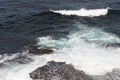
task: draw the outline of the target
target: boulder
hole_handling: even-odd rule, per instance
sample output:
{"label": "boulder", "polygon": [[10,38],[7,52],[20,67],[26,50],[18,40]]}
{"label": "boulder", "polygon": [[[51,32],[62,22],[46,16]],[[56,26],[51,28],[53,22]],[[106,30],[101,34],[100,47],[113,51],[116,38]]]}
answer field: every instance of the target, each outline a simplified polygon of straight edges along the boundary
{"label": "boulder", "polygon": [[30,73],[30,78],[31,76],[32,80],[92,80],[92,78],[84,73],[85,72],[74,69],[74,67],[73,66],[69,64],[65,64],[65,62],[57,62],[51,61],[49,62],[45,65],[41,67],[37,68],[37,69]]}

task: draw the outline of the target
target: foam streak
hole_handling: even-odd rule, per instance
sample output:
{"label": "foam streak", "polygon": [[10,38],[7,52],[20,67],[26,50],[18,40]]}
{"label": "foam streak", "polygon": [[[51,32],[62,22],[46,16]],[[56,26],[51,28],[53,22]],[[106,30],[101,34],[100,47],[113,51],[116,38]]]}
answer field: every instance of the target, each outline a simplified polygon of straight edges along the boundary
{"label": "foam streak", "polygon": [[63,15],[71,15],[84,16],[93,17],[105,15],[108,13],[108,8],[102,9],[92,9],[88,10],[83,8],[79,10],[49,10],[56,13],[59,13]]}

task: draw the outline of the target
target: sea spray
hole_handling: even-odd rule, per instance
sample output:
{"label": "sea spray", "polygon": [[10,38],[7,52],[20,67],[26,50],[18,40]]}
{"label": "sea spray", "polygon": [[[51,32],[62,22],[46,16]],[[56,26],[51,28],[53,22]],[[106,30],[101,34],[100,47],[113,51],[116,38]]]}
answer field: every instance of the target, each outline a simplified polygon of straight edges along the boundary
{"label": "sea spray", "polygon": [[120,56],[120,48],[114,49],[110,49],[110,50],[106,48],[98,47],[98,44],[94,43],[94,42],[99,40],[104,43],[108,42],[113,43],[120,42],[120,39],[116,35],[104,32],[102,29],[98,28],[91,28],[86,25],[80,23],[76,25],[80,30],[78,31],[79,30],[70,33],[67,38],[63,38],[58,40],[53,39],[49,36],[45,37],[40,37],[36,40],[38,40],[38,45],[41,45],[53,48],[55,50],[53,54],[37,56],[31,56],[31,57],[34,61],[28,64],[24,64],[24,65],[21,64],[10,66],[6,68],[1,68],[0,71],[0,79],[3,80],[31,80],[29,73],[30,73],[34,70],[46,64],[47,62],[52,60],[60,62],[65,62],[68,64],[72,64],[75,68],[79,70],[83,70],[86,74],[93,75],[102,75],[108,72],[112,71],[113,68],[120,68],[119,58]]}

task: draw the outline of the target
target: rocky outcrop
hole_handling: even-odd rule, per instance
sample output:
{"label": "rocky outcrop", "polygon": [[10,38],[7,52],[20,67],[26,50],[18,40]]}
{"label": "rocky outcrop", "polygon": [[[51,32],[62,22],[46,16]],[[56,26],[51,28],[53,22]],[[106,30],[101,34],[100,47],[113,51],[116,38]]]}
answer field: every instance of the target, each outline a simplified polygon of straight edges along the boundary
{"label": "rocky outcrop", "polygon": [[0,68],[2,68],[13,65],[20,64],[27,64],[33,61],[34,60],[30,57],[26,55],[27,56],[16,56],[15,58],[9,59],[4,60],[6,61],[0,62]]}
{"label": "rocky outcrop", "polygon": [[53,53],[53,50],[51,49],[43,48],[39,49],[35,46],[31,46],[33,47],[29,47],[29,49],[28,53],[34,54],[37,55],[49,54]]}
{"label": "rocky outcrop", "polygon": [[98,75],[99,76],[93,76],[93,79],[96,80],[120,80],[120,69],[115,69],[111,72],[109,72],[102,76]]}
{"label": "rocky outcrop", "polygon": [[[12,65],[15,64],[27,64],[33,61],[34,61],[32,57],[31,56],[38,55],[49,54],[53,53],[53,50],[52,49],[44,48],[38,49],[37,46],[27,46],[23,47],[20,51],[17,51],[21,53],[23,52],[24,53],[25,50],[27,53],[26,55],[26,53],[24,54],[18,54],[18,55],[14,57],[9,59],[9,58],[4,60],[3,62],[0,62],[0,68],[11,65],[12,63]],[[13,56],[8,56],[11,57]],[[29,52],[27,52],[27,51],[28,51]],[[31,55],[31,54],[32,54],[33,55]],[[3,59],[4,59],[4,58],[3,57]]]}
{"label": "rocky outcrop", "polygon": [[104,75],[88,75],[86,74],[82,71],[81,71],[74,69],[74,68],[73,66],[69,64],[65,64],[65,62],[57,62],[51,61],[49,62],[45,65],[41,67],[37,68],[37,69],[30,73],[30,78],[31,76],[32,80],[120,80],[120,69],[113,69],[113,71],[111,72],[109,72]]}
{"label": "rocky outcrop", "polygon": [[32,58],[25,56],[21,56],[17,57],[13,59],[5,61],[4,63],[6,63],[13,64],[11,63],[16,64],[14,63],[21,64],[26,64],[32,62],[34,60]]}
{"label": "rocky outcrop", "polygon": [[32,80],[92,80],[90,76],[86,75],[83,71],[79,71],[75,69],[74,68],[73,66],[69,64],[65,64],[65,62],[57,62],[51,61],[46,64],[48,65],[44,65],[43,67],[40,67],[34,71],[30,73],[30,78],[31,76]]}
{"label": "rocky outcrop", "polygon": [[106,47],[107,48],[119,48],[120,47],[120,43],[109,43],[111,44],[107,44]]}

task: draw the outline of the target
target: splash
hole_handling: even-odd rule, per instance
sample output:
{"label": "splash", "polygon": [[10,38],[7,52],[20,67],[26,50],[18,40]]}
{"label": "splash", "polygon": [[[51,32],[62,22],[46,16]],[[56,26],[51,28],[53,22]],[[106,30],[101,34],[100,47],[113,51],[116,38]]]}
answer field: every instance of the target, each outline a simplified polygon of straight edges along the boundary
{"label": "splash", "polygon": [[55,13],[59,13],[63,15],[73,15],[82,16],[95,17],[100,16],[107,15],[108,11],[109,8],[101,9],[92,9],[88,10],[83,8],[79,10],[49,10]]}
{"label": "splash", "polygon": [[91,28],[87,26],[80,23],[81,24],[76,25],[80,30],[76,32],[71,32],[67,39],[65,39],[55,40],[48,36],[49,37],[41,37],[40,36],[38,45],[46,45],[46,46],[59,49],[55,54],[48,55],[44,55],[42,56],[45,60],[50,61],[50,60],[61,61],[69,63],[74,65],[76,69],[82,70],[91,75],[101,75],[106,73],[112,71],[113,68],[120,68],[119,60],[120,54],[120,48],[114,49],[109,49],[105,48],[102,44],[113,43],[120,43],[120,39],[116,35],[105,32],[101,29],[97,28]]}
{"label": "splash", "polygon": [[[12,65],[9,67],[0,69],[0,80],[31,80],[29,73],[30,73],[34,70],[46,64],[47,62],[52,60],[60,62],[65,62],[68,64],[72,64],[76,69],[81,70],[90,75],[102,75],[108,72],[112,71],[113,68],[120,68],[120,62],[119,64],[120,58],[119,60],[120,54],[120,48],[114,49],[107,49],[103,47],[102,47],[101,43],[105,43],[104,44],[109,42],[112,43],[120,43],[120,39],[116,35],[104,32],[102,29],[98,28],[91,28],[86,25],[80,24],[82,23],[77,23],[75,26],[78,30],[69,34],[67,38],[63,38],[58,40],[53,39],[49,36],[45,37],[40,37],[36,40],[38,40],[38,45],[42,45],[45,46],[50,47],[55,50],[53,54],[38,56],[31,56],[34,60],[34,61],[28,64],[22,65]],[[100,45],[101,47],[97,46]]]}

